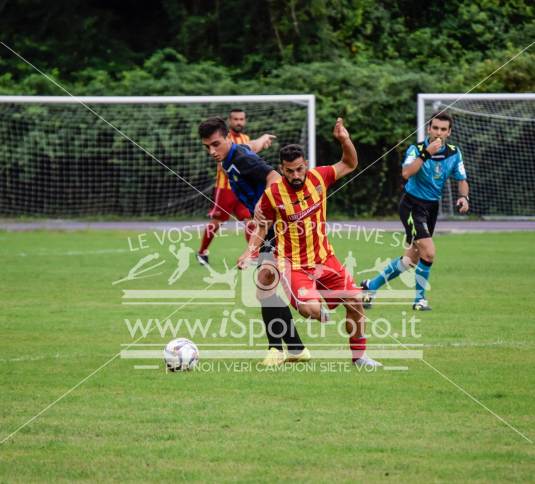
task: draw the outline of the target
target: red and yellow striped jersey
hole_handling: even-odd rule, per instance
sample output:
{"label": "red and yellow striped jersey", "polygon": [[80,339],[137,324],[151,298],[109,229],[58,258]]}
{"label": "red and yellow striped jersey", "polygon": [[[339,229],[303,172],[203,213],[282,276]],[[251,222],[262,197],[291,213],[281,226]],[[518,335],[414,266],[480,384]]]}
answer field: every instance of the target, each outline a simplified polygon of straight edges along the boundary
{"label": "red and yellow striped jersey", "polygon": [[[216,189],[231,189],[229,181],[226,173],[222,167],[221,163],[217,163],[216,185]],[[246,144],[250,142],[250,138],[248,135],[241,133],[236,133],[230,130],[229,131],[227,138],[231,140],[234,144]]]}
{"label": "red and yellow striped jersey", "polygon": [[280,263],[284,266],[284,260],[291,261],[292,269],[313,268],[317,264],[322,264],[334,251],[328,240],[326,230],[326,202],[327,190],[336,180],[335,166],[322,166],[308,171],[304,186],[301,190],[296,190],[288,183],[284,177],[266,189],[261,199],[261,209],[266,218],[273,221],[276,238],[276,253]]}
{"label": "red and yellow striped jersey", "polygon": [[231,130],[230,129],[227,138],[228,139],[232,140],[233,143],[238,144],[247,144],[250,142],[250,138],[247,134],[241,133],[237,133]]}

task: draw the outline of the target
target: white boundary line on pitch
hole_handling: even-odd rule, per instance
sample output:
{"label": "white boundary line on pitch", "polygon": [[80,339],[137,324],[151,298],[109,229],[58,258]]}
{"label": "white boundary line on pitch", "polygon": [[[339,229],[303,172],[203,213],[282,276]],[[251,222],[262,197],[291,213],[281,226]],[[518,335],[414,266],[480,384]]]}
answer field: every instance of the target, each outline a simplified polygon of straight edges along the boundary
{"label": "white boundary line on pitch", "polygon": [[[373,344],[367,343],[367,347],[399,347],[401,346],[405,348],[421,348],[425,346],[422,344],[385,344],[381,343]],[[250,347],[249,343],[201,343],[196,345],[201,349],[205,347],[216,347],[239,346],[245,346]],[[339,343],[307,343],[307,347],[329,347],[337,349],[347,349],[347,347],[342,345]],[[162,347],[163,343],[140,343],[138,344],[134,343],[121,344],[120,346],[134,347]],[[252,346],[260,346],[265,347],[265,344],[258,343]]]}
{"label": "white boundary line on pitch", "polygon": [[[69,231],[75,232],[85,230],[101,231],[160,232],[174,228],[180,231],[191,228],[197,229],[204,228],[205,223],[195,222],[191,225],[179,225],[183,222],[167,222],[164,227],[155,226],[153,222],[139,221],[134,228],[122,222],[100,222],[96,225],[87,224],[81,225],[76,221],[56,227],[45,221],[28,223],[10,222],[2,221],[0,225],[0,231],[6,231],[10,234],[36,230]],[[358,220],[352,219],[327,223],[327,235],[339,238],[341,233],[346,240],[360,240],[361,234],[364,242],[373,242],[378,233],[382,236],[397,234],[405,235],[400,220]],[[531,219],[524,220],[499,220],[495,221],[485,220],[441,220],[440,225],[434,231],[438,234],[477,234],[523,232],[535,232],[535,220]],[[1,253],[0,255],[34,256],[75,255],[95,254],[113,252],[131,252],[125,249],[101,249],[103,250],[84,251],[48,252],[41,250],[34,252],[23,252],[15,254]],[[240,235],[243,231],[243,227],[239,224],[236,228],[230,226],[224,236],[231,235]],[[484,225],[490,223],[494,225],[490,227]],[[460,224],[450,228],[450,224]],[[218,231],[215,237],[221,237]],[[1,236],[1,241],[7,238]],[[521,226],[515,228],[515,224]],[[354,234],[356,238],[351,238]]]}
{"label": "white boundary line on pitch", "polygon": [[[152,306],[157,305],[175,305],[181,302],[179,300],[174,302],[122,302],[121,305],[147,306],[148,305]],[[207,305],[225,305],[229,306],[231,305],[235,305],[235,303],[231,301],[227,301],[205,302],[206,301],[195,302],[187,301],[192,305],[200,305],[198,306]]]}
{"label": "white boundary line on pitch", "polygon": [[[14,255],[20,257],[37,257],[41,256],[50,257],[59,256],[57,257],[72,256],[99,255],[107,254],[130,253],[131,251],[127,249],[103,249],[99,250],[79,251],[53,252],[34,252],[36,253],[20,252]],[[5,256],[10,255],[1,253],[0,256]]]}
{"label": "white boundary line on pitch", "polygon": [[34,65],[24,57],[2,41],[0,43],[3,46],[32,68],[38,72],[50,82],[63,91],[77,102],[118,133],[125,139],[138,148],[163,167],[182,181],[231,217],[239,224],[245,225],[244,223],[239,221],[233,214],[231,214],[209,197],[183,177],[160,160],[148,150],[135,141],[120,129],[107,120],[81,100],[79,97],[72,94],[65,88]]}
{"label": "white boundary line on pitch", "polygon": [[[214,360],[231,359],[264,359],[266,354],[265,350],[244,349],[240,350],[234,349],[206,349],[199,352],[204,360],[216,359]],[[379,349],[367,348],[366,352],[369,357],[376,359],[387,359],[404,360],[423,359],[423,350],[399,349]],[[146,349],[136,350],[125,349],[121,351],[121,359],[139,359],[162,360],[163,356],[163,348],[155,350]],[[312,355],[314,359],[318,360],[329,359],[349,361],[350,351],[349,347],[344,349],[314,349]]]}
{"label": "white boundary line on pitch", "polygon": [[[440,111],[441,113],[445,111],[450,107],[454,105],[466,95],[468,94],[478,87],[503,68],[518,57],[532,46],[535,44],[535,41],[525,47],[486,77],[471,88]],[[327,199],[336,193],[348,184],[357,178],[403,143],[409,138],[416,133],[420,127],[418,127],[407,136],[366,167],[361,171],[352,177],[335,190],[328,194]],[[423,126],[425,127],[429,120],[426,120]]]}

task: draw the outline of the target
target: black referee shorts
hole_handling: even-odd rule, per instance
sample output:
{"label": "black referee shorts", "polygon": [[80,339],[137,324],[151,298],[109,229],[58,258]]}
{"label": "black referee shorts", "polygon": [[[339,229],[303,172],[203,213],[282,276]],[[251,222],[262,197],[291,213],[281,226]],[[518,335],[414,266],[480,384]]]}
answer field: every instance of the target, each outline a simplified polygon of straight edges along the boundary
{"label": "black referee shorts", "polygon": [[439,206],[438,202],[420,199],[404,192],[401,198],[399,206],[399,215],[405,229],[407,243],[411,244],[415,240],[431,237],[433,235],[437,219]]}

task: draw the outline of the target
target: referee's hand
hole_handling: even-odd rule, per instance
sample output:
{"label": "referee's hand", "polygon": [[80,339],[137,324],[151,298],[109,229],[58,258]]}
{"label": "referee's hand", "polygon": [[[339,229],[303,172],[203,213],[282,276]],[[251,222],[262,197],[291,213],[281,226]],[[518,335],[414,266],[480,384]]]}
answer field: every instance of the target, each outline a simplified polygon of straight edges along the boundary
{"label": "referee's hand", "polygon": [[425,148],[427,152],[431,155],[433,155],[439,151],[442,147],[442,140],[439,138],[437,138],[433,141]]}
{"label": "referee's hand", "polygon": [[456,206],[460,214],[464,214],[468,212],[469,208],[469,203],[466,197],[459,197],[456,203]]}

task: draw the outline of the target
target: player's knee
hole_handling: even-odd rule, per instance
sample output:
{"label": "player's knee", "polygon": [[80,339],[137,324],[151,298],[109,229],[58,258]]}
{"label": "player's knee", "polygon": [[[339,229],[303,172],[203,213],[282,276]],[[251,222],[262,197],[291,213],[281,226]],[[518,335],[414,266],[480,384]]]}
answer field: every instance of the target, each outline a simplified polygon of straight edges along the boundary
{"label": "player's knee", "polygon": [[269,286],[273,284],[275,280],[275,275],[272,271],[263,269],[259,271],[257,280],[259,286]]}
{"label": "player's knee", "polygon": [[257,286],[262,289],[270,289],[277,284],[280,278],[278,270],[276,267],[268,264],[269,265],[263,265],[258,272],[257,281]]}
{"label": "player's knee", "polygon": [[420,256],[420,259],[422,259],[430,263],[433,263],[435,259],[435,251],[434,249],[430,249],[430,250],[423,251]]}
{"label": "player's knee", "polygon": [[306,301],[308,302],[299,303],[298,309],[300,313],[303,317],[318,320],[320,320],[321,314],[321,305],[319,301]]}
{"label": "player's knee", "polygon": [[404,268],[409,269],[417,264],[418,260],[417,256],[415,255],[407,256],[407,255],[402,257],[402,263],[404,267]]}
{"label": "player's knee", "polygon": [[257,282],[256,280],[257,288],[256,294],[258,300],[262,300],[271,297],[275,293],[276,287],[279,281],[279,275],[277,269],[273,266],[267,265],[266,267],[265,265],[258,271]]}

